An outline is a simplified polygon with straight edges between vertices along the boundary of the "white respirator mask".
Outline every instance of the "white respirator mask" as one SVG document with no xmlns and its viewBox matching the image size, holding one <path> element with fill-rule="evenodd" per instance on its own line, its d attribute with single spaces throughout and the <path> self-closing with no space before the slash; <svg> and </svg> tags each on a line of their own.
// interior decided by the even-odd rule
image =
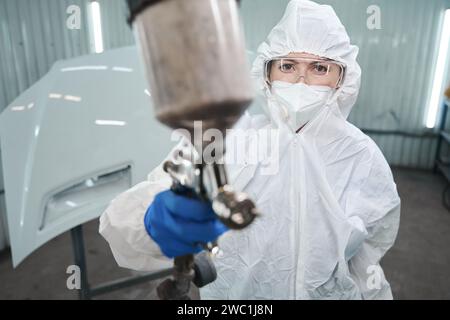
<svg viewBox="0 0 450 320">
<path fill-rule="evenodd" d="M 294 132 L 296 132 L 315 117 L 327 103 L 333 94 L 334 90 L 330 87 L 326 86 L 312 86 L 301 83 L 294 83 L 296 84 L 280 81 L 274 81 L 271 86 L 271 90 L 272 94 L 276 99 L 281 109 L 281 117 L 289 126 Z"/>
</svg>

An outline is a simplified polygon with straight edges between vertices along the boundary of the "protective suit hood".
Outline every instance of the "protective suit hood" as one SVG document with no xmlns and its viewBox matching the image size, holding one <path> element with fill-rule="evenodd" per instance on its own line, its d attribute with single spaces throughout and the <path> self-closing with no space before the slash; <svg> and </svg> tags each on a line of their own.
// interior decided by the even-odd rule
<svg viewBox="0 0 450 320">
<path fill-rule="evenodd" d="M 268 96 L 268 90 L 265 84 L 264 75 L 264 65 L 266 61 L 278 56 L 285 56 L 292 52 L 307 53 L 336 60 L 345 63 L 347 67 L 344 84 L 337 90 L 332 100 L 336 102 L 343 117 L 347 118 L 357 99 L 361 80 L 361 69 L 356 60 L 359 51 L 358 47 L 351 45 L 349 37 L 344 27 L 331 6 L 318 4 L 308 0 L 293 0 L 290 1 L 282 18 L 269 34 L 266 40 L 257 48 L 257 57 L 254 62 L 251 73 L 256 82 L 257 89 Z"/>
</svg>

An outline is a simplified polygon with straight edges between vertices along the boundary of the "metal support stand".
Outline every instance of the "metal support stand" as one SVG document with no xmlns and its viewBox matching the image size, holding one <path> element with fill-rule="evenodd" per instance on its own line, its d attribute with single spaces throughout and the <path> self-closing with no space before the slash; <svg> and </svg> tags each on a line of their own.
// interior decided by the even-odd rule
<svg viewBox="0 0 450 320">
<path fill-rule="evenodd" d="M 163 278 L 172 275 L 173 271 L 173 268 L 165 269 L 155 272 L 145 274 L 141 276 L 130 277 L 119 279 L 109 282 L 103 283 L 95 287 L 90 287 L 88 279 L 88 271 L 86 261 L 82 224 L 71 229 L 71 236 L 75 263 L 80 269 L 81 275 L 80 273 L 81 287 L 79 293 L 79 300 L 89 300 L 96 296 L 133 286 L 150 281 Z"/>
<path fill-rule="evenodd" d="M 84 248 L 84 244 L 82 224 L 71 229 L 71 233 L 73 248 L 74 257 L 75 263 L 80 269 L 80 273 L 81 287 L 79 291 L 79 300 L 89 300 L 91 297 L 90 293 L 90 289 L 87 276 L 87 270 L 85 254 Z"/>
</svg>

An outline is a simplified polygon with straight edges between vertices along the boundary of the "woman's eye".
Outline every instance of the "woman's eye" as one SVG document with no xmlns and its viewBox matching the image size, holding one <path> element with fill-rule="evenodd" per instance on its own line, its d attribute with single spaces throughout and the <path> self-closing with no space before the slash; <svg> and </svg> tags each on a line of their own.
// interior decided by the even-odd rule
<svg viewBox="0 0 450 320">
<path fill-rule="evenodd" d="M 315 64 L 317 65 L 314 65 L 314 71 L 321 74 L 325 74 L 328 73 L 329 69 L 328 66 L 319 64 Z"/>
<path fill-rule="evenodd" d="M 284 72 L 293 72 L 294 70 L 294 66 L 293 64 L 289 64 L 285 63 L 280 65 L 280 70 Z"/>
</svg>

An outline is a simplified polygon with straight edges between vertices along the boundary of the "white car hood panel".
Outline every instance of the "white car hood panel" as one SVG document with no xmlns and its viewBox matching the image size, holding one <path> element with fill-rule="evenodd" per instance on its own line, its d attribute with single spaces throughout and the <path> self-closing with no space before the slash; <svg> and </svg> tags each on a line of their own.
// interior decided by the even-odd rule
<svg viewBox="0 0 450 320">
<path fill-rule="evenodd" d="M 8 226 L 14 266 L 18 264 L 29 254 L 47 241 L 79 224 L 98 217 L 114 196 L 146 178 L 147 173 L 161 162 L 175 143 L 170 141 L 170 131 L 155 120 L 150 97 L 135 46 L 114 50 L 103 54 L 86 56 L 56 63 L 48 74 L 14 101 L 0 116 L 0 136 Z"/>
</svg>

